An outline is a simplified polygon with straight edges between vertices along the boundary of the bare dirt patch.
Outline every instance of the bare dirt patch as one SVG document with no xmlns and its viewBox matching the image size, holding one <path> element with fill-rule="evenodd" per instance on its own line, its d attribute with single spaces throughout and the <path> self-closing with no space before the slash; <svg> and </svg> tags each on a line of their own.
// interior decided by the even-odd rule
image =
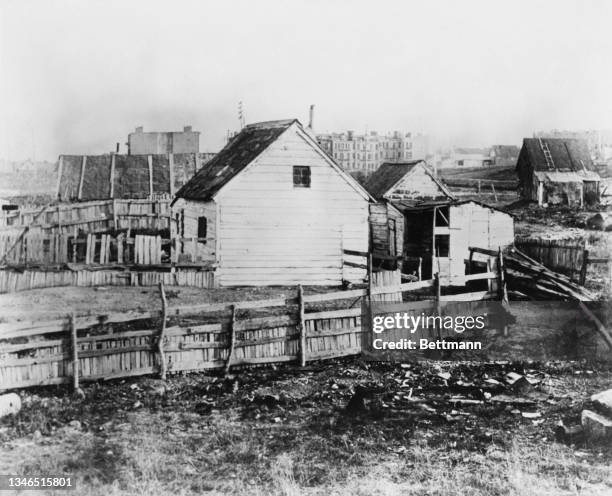
<svg viewBox="0 0 612 496">
<path fill-rule="evenodd" d="M 167 383 L 152 379 L 86 385 L 85 399 L 74 399 L 66 388 L 47 388 L 22 393 L 24 408 L 18 415 L 0 421 L 2 473 L 58 472 L 76 477 L 82 494 L 416 494 L 608 494 L 612 487 L 612 453 L 609 446 L 584 444 L 564 445 L 553 441 L 557 422 L 575 423 L 590 394 L 611 385 L 612 370 L 579 363 L 515 364 L 451 364 L 447 362 L 398 365 L 370 364 L 353 359 L 314 364 L 303 370 L 290 366 L 245 370 L 227 379 L 199 374 L 172 377 Z M 504 384 L 504 377 L 510 370 L 542 379 L 529 391 L 515 392 Z M 347 409 L 356 390 L 364 392 L 363 405 Z M 506 395 L 507 401 L 491 401 L 487 395 Z"/>
</svg>

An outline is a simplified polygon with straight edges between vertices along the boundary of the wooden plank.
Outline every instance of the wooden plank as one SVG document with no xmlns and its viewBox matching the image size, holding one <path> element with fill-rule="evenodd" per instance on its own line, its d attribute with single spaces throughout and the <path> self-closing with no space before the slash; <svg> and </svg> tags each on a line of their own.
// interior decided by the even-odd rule
<svg viewBox="0 0 612 496">
<path fill-rule="evenodd" d="M 352 299 L 364 296 L 366 295 L 366 289 L 356 289 L 354 290 L 340 291 L 334 292 L 317 294 L 313 295 L 307 295 L 303 297 L 305 303 L 310 303 L 323 302 L 346 299 Z"/>
<path fill-rule="evenodd" d="M 343 261 L 343 265 L 351 267 L 363 269 L 367 270 L 368 266 L 364 264 L 359 264 L 348 261 Z"/>
<path fill-rule="evenodd" d="M 87 159 L 87 155 L 83 155 L 81 167 L 80 177 L 79 184 L 78 193 L 77 197 L 79 200 L 82 199 L 82 193 L 84 178 Z"/>
<path fill-rule="evenodd" d="M 297 326 L 299 331 L 300 349 L 300 362 L 301 368 L 305 366 L 307 358 L 306 339 L 305 311 L 305 305 L 304 298 L 303 289 L 302 285 L 298 285 L 298 299 L 299 313 L 298 322 Z"/>
<path fill-rule="evenodd" d="M 157 345 L 160 363 L 160 378 L 166 381 L 167 367 L 164 351 L 164 344 L 166 327 L 167 315 L 167 301 L 164 288 L 163 281 L 159 283 L 159 286 L 162 310 L 161 313 L 161 318 L 160 331 L 158 336 Z"/>
<path fill-rule="evenodd" d="M 312 330 L 308 331 L 307 336 L 308 339 L 320 337 L 329 337 L 346 335 L 351 334 L 358 334 L 366 332 L 360 327 L 345 327 L 338 329 L 330 329 L 315 331 Z"/>
<path fill-rule="evenodd" d="M 497 294 L 496 292 L 488 291 L 482 291 L 480 292 L 464 293 L 460 294 L 450 295 L 444 295 L 440 296 L 440 301 L 449 302 L 475 301 L 477 301 L 496 298 Z"/>
<path fill-rule="evenodd" d="M 225 365 L 224 370 L 226 376 L 229 374 L 230 368 L 232 364 L 232 360 L 235 346 L 236 336 L 236 310 L 233 305 L 231 308 L 231 316 L 229 332 L 229 347 Z"/>
<path fill-rule="evenodd" d="M 112 152 L 111 156 L 111 160 L 110 181 L 110 188 L 109 197 L 114 200 L 114 182 L 115 174 L 116 154 Z M 113 204 L 113 214 L 116 219 L 116 217 L 116 210 L 114 202 Z M 117 229 L 116 223 L 115 219 L 115 229 Z"/>
<path fill-rule="evenodd" d="M 150 199 L 153 199 L 154 194 L 153 179 L 153 170 L 152 155 L 148 155 L 147 158 L 148 165 L 149 179 L 149 193 Z"/>
<path fill-rule="evenodd" d="M 354 250 L 350 250 L 344 249 L 343 252 L 344 254 L 354 256 L 362 257 L 366 257 L 366 259 L 369 255 L 369 252 L 358 251 Z"/>
<path fill-rule="evenodd" d="M 174 157 L 172 153 L 168 153 L 169 169 L 169 177 L 170 187 L 169 189 L 171 197 L 174 198 L 175 193 L 174 178 Z"/>
<path fill-rule="evenodd" d="M 61 197 L 61 183 L 63 168 L 63 157 L 64 156 L 60 155 L 58 165 L 58 174 L 56 192 L 56 196 L 59 200 Z"/>
<path fill-rule="evenodd" d="M 330 319 L 335 318 L 341 318 L 361 316 L 362 312 L 361 308 L 350 308 L 348 309 L 334 310 L 318 312 L 305 313 L 304 317 L 306 321 L 307 320 Z"/>
<path fill-rule="evenodd" d="M 282 315 L 280 316 L 274 316 L 254 318 L 238 321 L 236 322 L 234 327 L 236 331 L 256 330 L 260 329 L 290 326 L 297 324 L 297 317 L 290 315 Z"/>
</svg>

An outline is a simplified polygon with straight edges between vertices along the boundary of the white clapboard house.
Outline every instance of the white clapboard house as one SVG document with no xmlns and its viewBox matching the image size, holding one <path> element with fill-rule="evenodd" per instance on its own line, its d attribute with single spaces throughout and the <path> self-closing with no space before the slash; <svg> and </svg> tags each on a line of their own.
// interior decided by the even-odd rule
<svg viewBox="0 0 612 496">
<path fill-rule="evenodd" d="M 336 285 L 344 281 L 363 281 L 366 272 L 362 269 L 343 265 L 343 260 L 360 264 L 365 260 L 344 255 L 343 250 L 368 251 L 368 210 L 371 197 L 352 177 L 344 172 L 320 147 L 298 120 L 281 120 L 248 125 L 238 134 L 186 184 L 179 190 L 173 203 L 174 235 L 198 238 L 194 262 L 211 262 L 215 268 L 215 279 L 220 286 L 309 284 L 314 285 Z"/>
</svg>

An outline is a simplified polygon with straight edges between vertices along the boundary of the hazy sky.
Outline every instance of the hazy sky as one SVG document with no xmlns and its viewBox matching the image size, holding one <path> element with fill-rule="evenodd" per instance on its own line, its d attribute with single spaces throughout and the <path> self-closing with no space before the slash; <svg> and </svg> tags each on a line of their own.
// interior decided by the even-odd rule
<svg viewBox="0 0 612 496">
<path fill-rule="evenodd" d="M 125 143 L 129 131 L 141 124 L 148 130 L 181 130 L 185 123 L 202 132 L 202 150 L 217 151 L 223 144 L 226 130 L 238 128 L 237 102 L 244 101 L 247 122 L 296 117 L 306 124 L 309 104 L 316 104 L 315 129 L 320 132 L 345 129 L 390 131 L 396 129 L 434 134 L 438 141 L 466 145 L 517 144 L 536 129 L 565 128 L 612 128 L 612 1 L 481 1 L 263 0 L 239 1 L 106 1 L 0 0 L 0 157 L 15 159 L 31 157 L 54 160 L 60 153 L 101 153 L 113 150 L 115 142 Z"/>
</svg>

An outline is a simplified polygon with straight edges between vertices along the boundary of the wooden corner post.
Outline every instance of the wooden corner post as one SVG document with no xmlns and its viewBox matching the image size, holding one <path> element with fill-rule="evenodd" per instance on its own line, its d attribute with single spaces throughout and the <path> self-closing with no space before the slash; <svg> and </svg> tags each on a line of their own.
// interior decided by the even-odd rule
<svg viewBox="0 0 612 496">
<path fill-rule="evenodd" d="M 159 283 L 160 294 L 162 306 L 161 317 L 161 321 L 160 332 L 158 337 L 157 344 L 160 362 L 160 377 L 162 380 L 166 380 L 167 374 L 167 366 L 164 351 L 164 344 L 166 327 L 167 313 L 167 301 L 163 281 Z"/>
<path fill-rule="evenodd" d="M 302 285 L 298 285 L 298 300 L 299 310 L 298 325 L 300 344 L 300 366 L 303 367 L 306 365 L 307 353 L 306 331 L 305 316 L 305 308 L 303 288 Z"/>
<path fill-rule="evenodd" d="M 233 356 L 235 346 L 236 336 L 235 324 L 236 318 L 236 309 L 235 305 L 231 305 L 231 317 L 229 327 L 229 334 L 228 353 L 224 369 L 224 374 L 227 376 L 229 373 Z"/>
</svg>

